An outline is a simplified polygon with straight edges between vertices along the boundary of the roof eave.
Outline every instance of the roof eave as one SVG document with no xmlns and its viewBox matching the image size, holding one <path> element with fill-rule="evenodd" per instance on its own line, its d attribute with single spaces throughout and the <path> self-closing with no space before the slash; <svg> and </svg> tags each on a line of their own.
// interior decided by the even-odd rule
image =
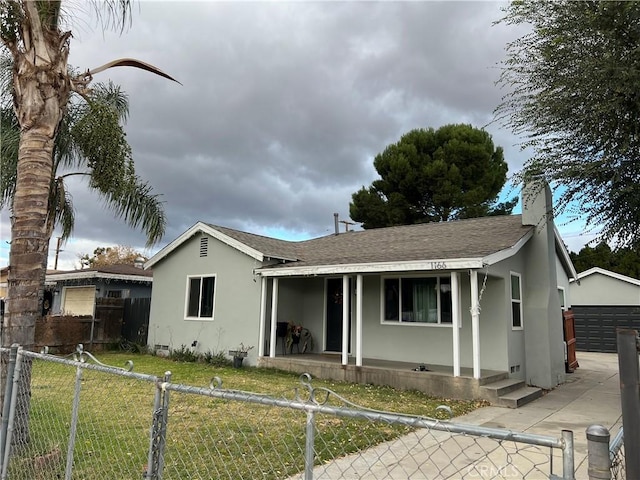
<svg viewBox="0 0 640 480">
<path fill-rule="evenodd" d="M 201 222 L 197 222 L 177 238 L 162 249 L 145 263 L 144 268 L 149 269 L 166 257 L 172 252 L 193 236 L 200 232 L 205 233 L 261 262 L 264 260 L 264 254 L 239 241 L 234 239 L 205 223 Z"/>
<path fill-rule="evenodd" d="M 433 259 L 416 261 L 384 262 L 353 264 L 323 265 L 278 268 L 276 267 L 255 269 L 256 274 L 266 277 L 316 276 L 321 275 L 344 274 L 377 273 L 414 271 L 430 271 L 435 272 L 483 268 L 483 262 L 482 258 L 462 258 L 458 259 Z"/>
<path fill-rule="evenodd" d="M 96 278 L 94 279 L 117 280 L 153 283 L 153 277 L 124 274 L 116 274 L 93 271 L 84 271 L 86 272 L 78 271 L 80 272 L 75 272 L 59 274 L 51 274 L 46 276 L 47 282 L 54 282 L 66 280 L 87 279 Z"/>
<path fill-rule="evenodd" d="M 535 230 L 531 229 L 512 246 L 494 253 L 490 254 L 483 258 L 483 262 L 487 265 L 493 265 L 498 263 L 517 254 L 522 248 L 530 239 L 534 235 L 534 231 Z"/>
</svg>

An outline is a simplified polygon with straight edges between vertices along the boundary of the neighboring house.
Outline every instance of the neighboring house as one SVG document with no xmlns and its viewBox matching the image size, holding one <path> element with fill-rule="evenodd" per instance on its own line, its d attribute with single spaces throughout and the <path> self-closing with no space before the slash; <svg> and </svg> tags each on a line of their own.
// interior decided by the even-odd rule
<svg viewBox="0 0 640 480">
<path fill-rule="evenodd" d="M 576 281 L 572 281 L 570 285 L 570 293 L 575 320 L 576 340 L 577 349 L 585 351 L 616 352 L 616 328 L 628 328 L 640 330 L 640 280 L 600 268 L 595 267 L 578 274 Z"/>
<path fill-rule="evenodd" d="M 153 272 L 131 265 L 112 265 L 96 268 L 68 271 L 62 271 L 48 272 L 46 278 L 50 293 L 50 314 L 83 315 L 93 316 L 96 298 L 150 298 L 151 294 L 153 278 Z M 48 298 L 45 294 L 45 304 Z"/>
<path fill-rule="evenodd" d="M 0 299 L 5 299 L 7 295 L 8 285 L 8 277 L 9 267 L 8 266 L 0 268 Z"/>
<path fill-rule="evenodd" d="M 448 390 L 439 385 L 429 389 L 438 394 L 459 393 L 461 397 L 474 397 L 486 377 L 514 380 L 549 389 L 564 381 L 565 367 L 562 316 L 559 288 L 566 292 L 576 272 L 552 219 L 551 193 L 547 185 L 525 188 L 523 214 L 346 232 L 301 242 L 284 241 L 198 222 L 150 259 L 144 267 L 155 269 L 148 342 L 155 349 L 174 349 L 191 345 L 201 352 L 232 349 L 241 343 L 256 346 L 247 359 L 250 364 L 324 373 L 307 362 L 309 355 L 280 355 L 278 322 L 290 322 L 304 326 L 312 333 L 317 361 L 332 360 L 341 370 L 333 373 L 345 379 L 393 384 L 413 366 L 446 371 L 453 379 Z M 391 370 L 391 362 L 402 362 L 402 375 L 384 376 L 384 369 L 366 370 L 367 365 L 388 365 Z M 463 377 L 474 380 L 464 393 L 460 391 Z M 411 388 L 422 388 L 423 376 L 408 383 Z"/>
</svg>

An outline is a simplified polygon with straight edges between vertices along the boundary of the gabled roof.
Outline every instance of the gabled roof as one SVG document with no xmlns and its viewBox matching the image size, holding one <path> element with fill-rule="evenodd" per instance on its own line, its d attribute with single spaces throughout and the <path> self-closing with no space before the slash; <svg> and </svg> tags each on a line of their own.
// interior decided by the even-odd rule
<svg viewBox="0 0 640 480">
<path fill-rule="evenodd" d="M 149 269 L 195 235 L 205 233 L 261 262 L 270 259 L 285 261 L 297 261 L 295 243 L 239 231 L 202 222 L 198 222 L 162 249 L 146 262 L 144 268 Z"/>
<path fill-rule="evenodd" d="M 597 274 L 603 275 L 638 286 L 640 286 L 640 280 L 629 277 L 621 274 L 597 267 L 592 268 L 578 274 L 577 276 L 577 280 L 581 280 L 592 275 Z"/>
<path fill-rule="evenodd" d="M 100 279 L 131 281 L 150 283 L 153 281 L 153 272 L 150 270 L 144 270 L 135 266 L 121 264 L 123 265 L 112 265 L 95 268 L 66 271 L 59 271 L 47 272 L 46 278 L 47 282 L 55 282 L 64 280 L 87 279 L 93 278 Z"/>
<path fill-rule="evenodd" d="M 200 233 L 205 233 L 260 261 L 277 260 L 273 264 L 261 266 L 255 272 L 268 276 L 295 275 L 306 275 L 355 271 L 366 272 L 479 268 L 499 262 L 517 253 L 535 232 L 535 226 L 523 226 L 521 214 L 478 218 L 437 223 L 430 223 L 346 232 L 304 241 L 293 242 L 266 237 L 201 222 L 197 223 L 151 258 L 144 267 L 152 267 L 190 238 Z"/>
</svg>

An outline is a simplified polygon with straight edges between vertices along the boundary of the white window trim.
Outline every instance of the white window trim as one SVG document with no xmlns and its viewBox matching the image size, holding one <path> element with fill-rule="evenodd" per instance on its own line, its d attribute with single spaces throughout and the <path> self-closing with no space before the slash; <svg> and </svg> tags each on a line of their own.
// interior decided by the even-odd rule
<svg viewBox="0 0 640 480">
<path fill-rule="evenodd" d="M 443 323 L 440 321 L 441 315 L 440 278 L 448 276 L 446 274 L 396 274 L 392 275 L 380 275 L 380 321 L 381 325 L 407 326 L 414 327 L 452 328 L 453 324 L 453 317 L 451 323 Z M 386 279 L 397 279 L 401 279 L 406 278 L 438 278 L 437 313 L 438 319 L 438 323 L 418 322 L 412 322 L 402 321 L 400 317 L 398 321 L 385 320 L 384 317 L 385 310 L 384 293 L 384 283 Z M 449 272 L 448 274 L 451 282 L 451 273 Z M 459 329 L 462 325 L 462 321 L 460 321 Z M 452 297 L 452 302 L 455 301 Z"/>
<path fill-rule="evenodd" d="M 184 311 L 184 320 L 189 321 L 202 321 L 209 322 L 214 321 L 216 314 L 216 299 L 218 287 L 217 274 L 200 274 L 198 275 L 188 275 L 186 279 Z M 190 280 L 194 278 L 198 278 L 202 280 L 203 278 L 208 278 L 213 276 L 214 280 L 214 289 L 213 296 L 212 317 L 193 317 L 188 316 L 189 296 Z M 199 308 L 200 309 L 202 294 L 202 290 L 204 283 L 201 281 L 200 285 Z"/>
<path fill-rule="evenodd" d="M 567 303 L 566 291 L 565 287 L 561 286 L 557 286 L 558 291 L 562 291 L 562 298 L 560 301 L 561 305 L 561 309 L 564 311 L 568 310 Z"/>
<path fill-rule="evenodd" d="M 510 301 L 509 306 L 509 310 L 511 321 L 511 326 L 512 330 L 524 330 L 523 300 L 523 293 L 522 276 L 520 273 L 511 271 L 509 278 L 509 295 Z M 516 302 L 519 304 L 520 316 L 520 326 L 514 326 L 513 309 L 513 303 Z M 518 279 L 519 293 L 520 299 L 514 299 L 512 295 L 512 277 L 517 277 Z"/>
</svg>

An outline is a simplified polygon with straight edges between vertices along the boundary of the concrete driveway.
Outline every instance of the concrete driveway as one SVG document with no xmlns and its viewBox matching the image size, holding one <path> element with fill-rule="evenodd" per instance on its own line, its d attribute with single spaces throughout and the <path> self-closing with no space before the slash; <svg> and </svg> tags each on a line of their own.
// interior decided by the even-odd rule
<svg viewBox="0 0 640 480">
<path fill-rule="evenodd" d="M 593 424 L 603 425 L 610 430 L 612 439 L 621 426 L 620 389 L 617 354 L 586 352 L 578 352 L 577 357 L 580 367 L 573 373 L 567 375 L 567 381 L 537 400 L 517 409 L 507 409 L 499 407 L 485 407 L 455 419 L 456 423 L 466 423 L 560 437 L 563 429 L 572 430 L 574 434 L 576 478 L 581 479 L 587 478 L 587 451 L 586 428 Z"/>
</svg>

